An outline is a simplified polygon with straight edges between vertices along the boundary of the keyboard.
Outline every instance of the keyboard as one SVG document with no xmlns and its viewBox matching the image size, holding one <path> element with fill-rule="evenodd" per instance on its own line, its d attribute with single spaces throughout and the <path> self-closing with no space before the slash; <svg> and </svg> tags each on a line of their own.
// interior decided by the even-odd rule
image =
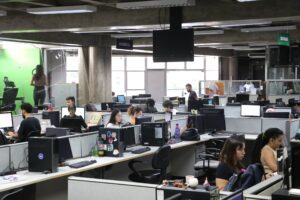
<svg viewBox="0 0 300 200">
<path fill-rule="evenodd" d="M 97 162 L 96 160 L 92 160 L 88 161 L 83 161 L 76 163 L 75 163 L 68 165 L 69 167 L 74 168 L 81 168 L 86 166 L 91 165 Z"/>
<path fill-rule="evenodd" d="M 140 146 L 138 147 L 134 147 L 129 149 L 129 153 L 130 152 L 134 154 L 141 154 L 151 150 L 151 148 L 149 147 Z"/>
</svg>

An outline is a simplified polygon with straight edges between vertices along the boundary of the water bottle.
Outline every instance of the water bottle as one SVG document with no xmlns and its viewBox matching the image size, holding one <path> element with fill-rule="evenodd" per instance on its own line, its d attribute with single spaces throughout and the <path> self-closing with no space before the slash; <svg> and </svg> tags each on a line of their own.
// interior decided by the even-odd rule
<svg viewBox="0 0 300 200">
<path fill-rule="evenodd" d="M 179 124 L 176 124 L 175 133 L 174 135 L 175 137 L 176 142 L 178 142 L 182 139 L 180 139 L 181 134 L 180 131 Z"/>
</svg>

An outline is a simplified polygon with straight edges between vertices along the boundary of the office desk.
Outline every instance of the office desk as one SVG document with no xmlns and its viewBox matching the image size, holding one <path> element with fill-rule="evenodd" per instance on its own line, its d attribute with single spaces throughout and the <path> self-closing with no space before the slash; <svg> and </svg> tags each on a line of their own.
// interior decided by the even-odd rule
<svg viewBox="0 0 300 200">
<path fill-rule="evenodd" d="M 293 195 L 289 195 L 289 193 L 287 189 L 281 189 L 277 191 L 272 194 L 272 200 L 300 200 L 300 196 Z"/>
<path fill-rule="evenodd" d="M 159 147 L 151 147 L 150 151 L 140 154 L 124 153 L 124 156 L 116 158 L 114 157 L 89 157 L 71 160 L 66 163 L 69 164 L 76 163 L 85 160 L 97 160 L 97 163 L 81 168 L 75 169 L 68 167 L 59 167 L 58 172 L 54 173 L 46 174 L 34 172 L 30 172 L 27 170 L 18 172 L 17 174 L 21 180 L 9 183 L 4 183 L 4 184 L 0 182 L 0 192 L 2 192 L 38 183 L 54 179 L 60 178 L 77 174 L 82 172 L 89 171 L 95 169 L 128 161 L 141 158 L 148 156 L 153 155 L 158 148 Z M 190 142 L 184 141 L 186 142 L 182 142 L 175 144 L 171 145 L 172 150 L 174 150 L 186 147 L 195 145 L 205 141 L 188 141 Z"/>
</svg>

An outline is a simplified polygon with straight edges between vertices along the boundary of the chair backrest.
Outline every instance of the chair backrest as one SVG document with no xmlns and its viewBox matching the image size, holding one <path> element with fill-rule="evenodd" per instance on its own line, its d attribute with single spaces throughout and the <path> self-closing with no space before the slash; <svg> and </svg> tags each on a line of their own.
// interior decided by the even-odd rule
<svg viewBox="0 0 300 200">
<path fill-rule="evenodd" d="M 22 193 L 23 189 L 23 188 L 19 189 L 18 189 L 5 195 L 0 199 L 3 200 L 15 200 L 22 199 L 23 197 Z"/>
<path fill-rule="evenodd" d="M 161 147 L 155 152 L 155 153 L 152 160 L 152 167 L 155 169 L 166 169 L 168 166 L 170 162 L 170 157 L 171 147 L 169 145 L 165 145 Z"/>
<path fill-rule="evenodd" d="M 15 102 L 18 92 L 18 88 L 6 88 L 4 89 L 3 98 L 3 105 L 1 106 L 9 106 L 15 104 Z"/>
</svg>

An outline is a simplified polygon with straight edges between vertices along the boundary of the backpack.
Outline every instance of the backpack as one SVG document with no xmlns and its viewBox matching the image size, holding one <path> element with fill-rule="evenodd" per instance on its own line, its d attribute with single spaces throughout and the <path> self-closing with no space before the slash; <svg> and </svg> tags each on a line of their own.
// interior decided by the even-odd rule
<svg viewBox="0 0 300 200">
<path fill-rule="evenodd" d="M 198 133 L 197 129 L 191 128 L 189 129 L 188 129 L 181 134 L 181 140 L 184 141 L 197 141 L 201 138 L 200 137 Z"/>
<path fill-rule="evenodd" d="M 264 176 L 264 170 L 263 166 L 259 163 L 257 163 L 249 165 L 245 171 L 238 174 L 233 174 L 235 175 L 231 176 L 227 184 L 224 189 L 224 191 L 232 191 L 232 192 L 237 190 L 240 189 L 244 190 L 249 188 L 261 182 Z"/>
</svg>

